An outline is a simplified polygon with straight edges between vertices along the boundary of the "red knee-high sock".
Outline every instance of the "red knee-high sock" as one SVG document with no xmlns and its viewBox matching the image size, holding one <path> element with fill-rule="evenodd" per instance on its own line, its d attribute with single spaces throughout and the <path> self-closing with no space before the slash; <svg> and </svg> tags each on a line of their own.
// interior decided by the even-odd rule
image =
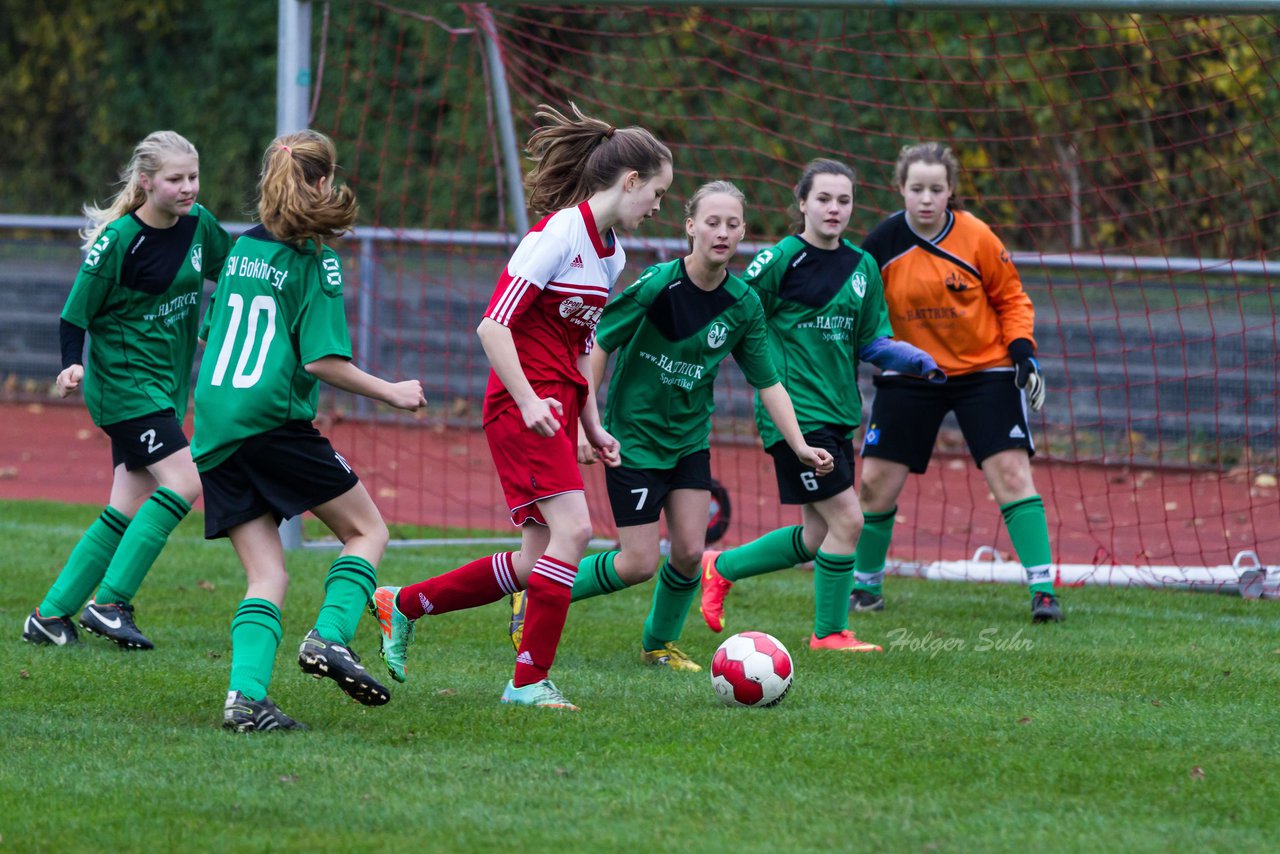
<svg viewBox="0 0 1280 854">
<path fill-rule="evenodd" d="M 513 682 L 517 688 L 546 679 L 554 660 L 571 600 L 571 590 L 577 570 L 576 565 L 545 555 L 537 561 L 528 582 L 523 636 L 515 667 Z"/>
<path fill-rule="evenodd" d="M 511 563 L 511 552 L 504 552 L 478 559 L 449 572 L 402 588 L 399 592 L 397 605 L 402 613 L 410 619 L 417 619 L 426 614 L 435 615 L 491 603 L 521 589 Z"/>
</svg>

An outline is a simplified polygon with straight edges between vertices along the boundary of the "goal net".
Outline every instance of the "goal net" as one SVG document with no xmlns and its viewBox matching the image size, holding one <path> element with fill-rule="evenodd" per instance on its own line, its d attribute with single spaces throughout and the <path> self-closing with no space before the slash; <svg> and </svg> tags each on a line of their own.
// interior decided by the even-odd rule
<svg viewBox="0 0 1280 854">
<path fill-rule="evenodd" d="M 379 373 L 424 379 L 431 407 L 423 418 L 398 417 L 333 398 L 334 430 L 390 520 L 426 524 L 454 536 L 512 535 L 478 421 L 487 366 L 474 332 L 499 270 L 520 232 L 504 170 L 500 81 L 506 85 L 517 146 L 527 137 L 536 104 L 576 102 L 588 114 L 649 128 L 675 152 L 676 182 L 663 213 L 629 240 L 625 286 L 649 263 L 683 254 L 682 200 L 706 179 L 732 179 L 748 196 L 749 252 L 790 232 L 791 188 L 807 160 L 828 156 L 852 164 L 860 178 L 849 236 L 856 241 L 902 202 L 891 182 L 892 163 L 903 144 L 937 139 L 952 144 L 961 161 L 963 204 L 995 229 L 1011 252 L 1037 309 L 1036 335 L 1050 394 L 1043 412 L 1034 415 L 1036 485 L 1045 499 L 1061 581 L 1224 586 L 1258 562 L 1280 562 L 1280 507 L 1275 478 L 1280 447 L 1280 345 L 1271 280 L 1280 272 L 1280 38 L 1276 16 L 976 12 L 692 6 L 474 6 L 333 1 L 317 16 L 314 126 L 336 137 L 346 177 L 362 199 L 362 230 L 346 245 L 351 293 L 359 309 L 358 360 Z M 1022 580 L 997 508 L 953 425 L 946 425 L 927 475 L 912 477 L 901 499 L 890 557 L 904 573 Z M 739 543 L 798 519 L 794 508 L 779 507 L 772 471 L 750 424 L 750 391 L 734 367 L 720 373 L 712 470 L 733 499 L 726 542 Z M 606 540 L 614 534 L 599 469 L 585 471 L 595 530 Z M 871 367 L 861 373 L 869 400 Z"/>
</svg>

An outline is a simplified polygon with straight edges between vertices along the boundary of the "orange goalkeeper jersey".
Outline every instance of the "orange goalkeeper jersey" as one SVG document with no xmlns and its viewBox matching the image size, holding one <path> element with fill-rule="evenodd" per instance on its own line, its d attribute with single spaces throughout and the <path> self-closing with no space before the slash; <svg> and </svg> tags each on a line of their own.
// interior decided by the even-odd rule
<svg viewBox="0 0 1280 854">
<path fill-rule="evenodd" d="M 963 375 L 995 367 L 1012 366 L 1007 347 L 1014 339 L 1027 338 L 1033 344 L 1034 309 L 1008 253 L 991 228 L 968 212 L 948 210 L 943 229 L 931 240 L 922 239 L 910 226 L 903 210 L 882 221 L 867 237 L 862 246 L 876 261 L 881 271 L 890 321 L 896 337 L 927 351 L 950 376 Z"/>
</svg>

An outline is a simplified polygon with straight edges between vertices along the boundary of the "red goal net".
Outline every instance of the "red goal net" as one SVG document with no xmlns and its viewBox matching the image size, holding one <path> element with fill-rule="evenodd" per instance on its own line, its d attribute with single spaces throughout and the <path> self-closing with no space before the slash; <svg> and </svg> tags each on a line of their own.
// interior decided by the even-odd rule
<svg viewBox="0 0 1280 854">
<path fill-rule="evenodd" d="M 1050 398 L 1033 420 L 1038 450 L 1033 471 L 1047 506 L 1056 560 L 1087 567 L 1215 567 L 1238 561 L 1280 562 L 1280 505 L 1276 485 L 1280 413 L 1280 345 L 1271 280 L 1280 272 L 1280 39 L 1276 17 L 1069 13 L 996 13 L 641 6 L 574 7 L 332 2 L 316 20 L 318 60 L 313 125 L 336 136 L 346 177 L 362 199 L 363 229 L 346 245 L 353 298 L 359 306 L 358 359 L 376 372 L 424 378 L 432 405 L 425 419 L 398 418 L 334 398 L 338 435 L 389 519 L 458 531 L 511 533 L 478 421 L 487 366 L 473 332 L 517 231 L 504 172 L 497 78 L 506 82 L 518 145 L 526 138 L 536 104 L 576 102 L 588 114 L 650 128 L 674 150 L 677 180 L 662 215 L 627 242 L 630 265 L 621 288 L 649 263 L 683 253 L 680 205 L 706 179 L 732 179 L 748 196 L 749 241 L 766 246 L 788 232 L 790 191 L 804 163 L 817 156 L 846 160 L 861 176 L 849 236 L 856 241 L 900 203 L 889 174 L 900 146 L 929 139 L 950 142 L 962 162 L 961 196 L 1010 248 L 1037 309 L 1036 331 Z M 1012 553 L 997 508 L 956 431 L 945 428 L 928 474 L 911 478 L 902 497 L 891 558 L 920 565 Z M 727 540 L 738 543 L 797 518 L 778 504 L 771 466 L 750 428 L 748 390 L 735 368 L 721 371 L 712 466 L 734 500 Z M 589 471 L 588 490 L 598 535 L 614 533 L 599 471 Z M 485 32 L 496 42 L 501 66 L 486 51 Z"/>
</svg>

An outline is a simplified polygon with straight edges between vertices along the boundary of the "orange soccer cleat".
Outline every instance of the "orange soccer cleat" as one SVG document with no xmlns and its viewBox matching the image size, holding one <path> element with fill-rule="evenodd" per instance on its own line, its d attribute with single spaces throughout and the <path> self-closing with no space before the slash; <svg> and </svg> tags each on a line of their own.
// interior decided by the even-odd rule
<svg viewBox="0 0 1280 854">
<path fill-rule="evenodd" d="M 821 650 L 836 650 L 852 652 L 883 652 L 882 646 L 859 640 L 853 632 L 847 629 L 826 636 L 822 638 L 812 635 L 809 643 L 810 649 Z"/>
<path fill-rule="evenodd" d="M 716 560 L 722 552 L 718 550 L 708 550 L 703 552 L 701 560 L 702 575 L 701 582 L 701 598 L 700 611 L 711 632 L 720 633 L 724 628 L 724 600 L 734 583 L 722 577 L 715 567 Z"/>
</svg>

